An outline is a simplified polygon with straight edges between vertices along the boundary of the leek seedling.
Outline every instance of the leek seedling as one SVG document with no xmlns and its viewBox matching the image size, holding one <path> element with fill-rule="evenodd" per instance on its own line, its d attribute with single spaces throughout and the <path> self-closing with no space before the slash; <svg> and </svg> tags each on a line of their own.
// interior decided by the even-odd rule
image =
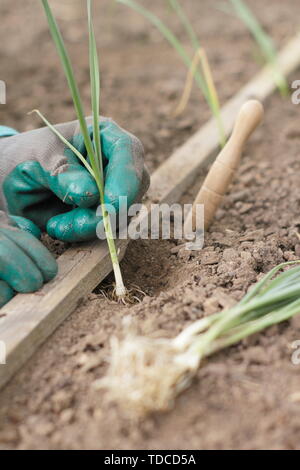
<svg viewBox="0 0 300 470">
<path fill-rule="evenodd" d="M 222 121 L 220 109 L 220 104 L 218 94 L 214 82 L 210 66 L 205 49 L 201 47 L 198 39 L 193 27 L 186 14 L 179 0 L 168 0 L 170 5 L 173 9 L 182 23 L 193 46 L 195 53 L 192 63 L 188 73 L 186 84 L 181 101 L 174 114 L 177 115 L 181 113 L 185 107 L 190 96 L 193 80 L 191 80 L 195 75 L 197 68 L 199 62 L 201 65 L 205 82 L 209 95 L 209 102 L 212 112 L 216 119 L 219 131 L 221 148 L 226 144 L 226 138 Z"/>
<path fill-rule="evenodd" d="M 189 55 L 180 41 L 175 35 L 160 18 L 134 0 L 116 0 L 117 2 L 128 6 L 142 15 L 156 27 L 177 52 L 190 72 L 193 76 L 197 85 L 201 91 L 211 110 L 211 111 L 217 122 L 219 131 L 220 144 L 223 148 L 226 142 L 226 139 L 224 129 L 221 118 L 219 101 L 216 97 L 216 92 L 215 87 L 211 88 L 211 81 L 207 81 L 204 73 L 204 77 L 194 64 L 194 60 Z M 183 24 L 190 38 L 195 51 L 195 58 L 199 53 L 200 45 L 195 33 L 183 9 L 177 0 L 169 0 L 170 4 Z M 183 94 L 187 97 L 187 91 Z"/>
<path fill-rule="evenodd" d="M 83 137 L 89 161 L 88 163 L 82 154 L 63 137 L 51 123 L 37 110 L 35 110 L 44 122 L 57 136 L 63 143 L 69 147 L 80 160 L 94 178 L 98 187 L 105 231 L 115 277 L 116 285 L 116 296 L 119 298 L 124 298 L 127 292 L 123 282 L 115 244 L 112 231 L 111 223 L 109 214 L 105 207 L 104 196 L 104 178 L 103 173 L 99 123 L 100 113 L 99 109 L 100 103 L 100 80 L 98 56 L 92 18 L 92 0 L 87 0 L 89 39 L 89 54 L 91 86 L 91 97 L 93 120 L 93 142 L 90 136 L 86 121 L 79 90 L 75 78 L 71 62 L 58 26 L 50 8 L 49 4 L 47 0 L 41 0 L 44 8 L 52 37 L 57 49 L 66 76 Z"/>
<path fill-rule="evenodd" d="M 241 0 L 229 0 L 238 16 L 248 29 L 259 46 L 264 58 L 271 68 L 274 78 L 274 80 L 282 96 L 288 96 L 289 92 L 289 88 L 288 83 L 285 77 L 281 72 L 278 66 L 277 57 L 277 52 L 275 46 L 271 37 L 266 33 L 253 13 L 245 1 Z"/>
<path fill-rule="evenodd" d="M 201 64 L 206 83 L 210 91 L 211 102 L 216 114 L 219 131 L 222 141 L 220 145 L 224 147 L 226 140 L 220 112 L 220 106 L 217 91 L 213 79 L 209 63 L 205 49 L 200 48 L 195 54 L 190 68 L 187 75 L 186 82 L 182 96 L 180 101 L 175 111 L 175 117 L 182 113 L 186 106 L 190 96 L 192 88 L 194 76 L 199 63 Z"/>
<path fill-rule="evenodd" d="M 200 45 L 199 41 L 193 27 L 180 3 L 180 1 L 176 0 L 168 0 L 168 1 L 170 5 L 176 13 L 178 17 L 183 25 L 188 35 L 193 46 L 195 51 L 199 50 L 201 46 Z"/>
<path fill-rule="evenodd" d="M 248 292 L 238 304 L 231 308 L 199 320 L 186 328 L 174 339 L 149 338 L 138 335 L 132 331 L 122 341 L 112 338 L 112 357 L 107 377 L 95 383 L 96 387 L 107 387 L 110 391 L 110 397 L 139 415 L 143 415 L 150 412 L 167 410 L 172 405 L 176 396 L 190 384 L 204 358 L 214 353 L 272 325 L 285 321 L 300 312 L 300 265 L 276 275 L 281 270 L 291 264 L 299 262 L 284 263 L 274 268 Z"/>
</svg>

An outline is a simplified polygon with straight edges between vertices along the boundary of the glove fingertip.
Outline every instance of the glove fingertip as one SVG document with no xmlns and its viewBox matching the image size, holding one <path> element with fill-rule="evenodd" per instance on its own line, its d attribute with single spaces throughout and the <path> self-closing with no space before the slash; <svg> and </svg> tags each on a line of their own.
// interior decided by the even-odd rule
<svg viewBox="0 0 300 470">
<path fill-rule="evenodd" d="M 4 281 L 0 281 L 0 308 L 2 307 L 11 300 L 14 296 L 14 292 L 12 288 Z"/>
<path fill-rule="evenodd" d="M 43 273 L 44 281 L 47 282 L 48 282 L 54 279 L 58 273 L 58 265 L 55 259 L 53 257 L 52 260 L 49 256 L 48 262 L 46 267 L 44 267 Z"/>
<path fill-rule="evenodd" d="M 48 222 L 46 227 L 46 231 L 50 237 L 54 239 L 58 239 L 57 234 L 57 230 L 59 223 L 60 216 L 53 216 Z"/>
<path fill-rule="evenodd" d="M 35 223 L 28 219 L 18 216 L 10 216 L 10 218 L 18 227 L 20 229 L 34 236 L 35 238 L 40 239 L 41 237 L 41 231 L 37 226 Z"/>
<path fill-rule="evenodd" d="M 99 192 L 96 183 L 94 179 L 85 168 L 75 165 L 70 165 L 69 170 L 52 177 L 49 180 L 52 191 L 65 203 L 70 205 L 74 205 L 85 208 L 95 205 L 99 199 Z"/>
<path fill-rule="evenodd" d="M 49 220 L 47 226 L 47 232 L 52 238 L 71 243 L 78 242 L 83 242 L 92 240 L 96 238 L 96 233 L 97 225 L 102 218 L 96 216 L 96 209 L 87 209 L 77 208 L 70 212 L 56 216 Z"/>
</svg>

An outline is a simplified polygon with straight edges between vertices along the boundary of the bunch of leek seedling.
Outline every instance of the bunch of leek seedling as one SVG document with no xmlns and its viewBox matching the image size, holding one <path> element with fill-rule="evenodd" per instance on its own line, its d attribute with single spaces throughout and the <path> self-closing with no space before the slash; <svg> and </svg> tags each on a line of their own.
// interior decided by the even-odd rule
<svg viewBox="0 0 300 470">
<path fill-rule="evenodd" d="M 251 33 L 258 45 L 266 62 L 272 71 L 276 85 L 282 96 L 287 96 L 289 93 L 289 88 L 288 83 L 284 75 L 282 74 L 278 65 L 276 48 L 271 37 L 266 33 L 261 25 L 245 1 L 241 0 L 229 0 L 234 8 L 235 12 Z"/>
<path fill-rule="evenodd" d="M 132 331 L 121 341 L 113 337 L 112 342 L 112 357 L 107 376 L 94 385 L 98 387 L 107 387 L 110 392 L 110 397 L 123 405 L 132 412 L 142 415 L 155 411 L 162 411 L 168 409 L 174 403 L 174 398 L 190 384 L 204 358 L 228 346 L 235 344 L 245 338 L 270 326 L 287 320 L 300 312 L 300 266 L 286 270 L 277 276 L 278 272 L 293 262 L 287 262 L 274 268 L 247 293 L 241 301 L 231 308 L 199 320 L 189 326 L 173 339 L 161 339 L 141 336 Z"/>
<path fill-rule="evenodd" d="M 220 106 L 218 96 L 212 78 L 212 76 L 206 56 L 200 45 L 194 30 L 184 10 L 178 0 L 167 0 L 181 21 L 191 41 L 194 51 L 194 60 L 190 56 L 180 41 L 176 36 L 166 25 L 160 18 L 134 0 L 115 0 L 118 2 L 126 5 L 142 15 L 157 28 L 176 51 L 181 58 L 188 69 L 202 93 L 210 108 L 212 113 L 216 120 L 218 127 L 220 144 L 223 148 L 226 142 L 226 139 L 220 111 Z M 189 90 L 184 93 L 184 98 L 178 108 L 182 110 L 184 106 L 182 104 L 186 102 L 189 95 L 191 81 L 188 76 L 186 90 Z M 203 70 L 203 74 L 199 71 L 198 64 L 199 60 Z"/>
<path fill-rule="evenodd" d="M 72 97 L 76 113 L 84 140 L 85 145 L 89 161 L 86 160 L 82 154 L 62 136 L 52 124 L 37 110 L 35 110 L 44 122 L 57 136 L 63 143 L 71 149 L 94 178 L 98 187 L 105 231 L 115 277 L 116 285 L 115 291 L 117 298 L 124 298 L 126 294 L 126 289 L 124 285 L 119 264 L 116 248 L 113 236 L 111 223 L 109 214 L 105 207 L 104 196 L 104 182 L 100 134 L 99 124 L 100 120 L 100 81 L 99 64 L 95 36 L 92 19 L 92 0 L 87 0 L 89 37 L 89 55 L 91 87 L 91 99 L 93 119 L 93 142 L 90 136 L 86 121 L 79 90 L 74 75 L 73 68 L 62 37 L 47 0 L 41 0 L 44 8 L 52 37 L 60 57 Z"/>
</svg>

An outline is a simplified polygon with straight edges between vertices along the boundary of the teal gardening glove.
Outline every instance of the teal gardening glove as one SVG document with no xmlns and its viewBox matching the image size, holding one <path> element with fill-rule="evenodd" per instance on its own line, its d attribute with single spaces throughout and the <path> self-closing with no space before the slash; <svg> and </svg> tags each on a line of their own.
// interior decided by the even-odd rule
<svg viewBox="0 0 300 470">
<path fill-rule="evenodd" d="M 42 287 L 43 283 L 49 281 L 54 278 L 57 273 L 57 265 L 55 260 L 50 253 L 38 239 L 40 235 L 40 231 L 36 225 L 28 220 L 20 217 L 9 217 L 2 211 L 0 211 L 0 308 L 13 297 L 15 292 L 26 293 L 35 291 Z"/>
<path fill-rule="evenodd" d="M 99 204 L 99 194 L 95 181 L 69 148 L 65 146 L 49 128 L 42 128 L 36 130 L 0 139 L 0 208 L 12 214 L 28 218 L 52 237 L 67 242 L 73 242 L 90 240 L 96 238 L 96 227 L 102 217 L 96 217 L 96 208 Z M 114 206 L 118 212 L 119 197 L 125 196 L 129 206 L 141 198 L 149 186 L 149 176 L 144 167 L 144 154 L 142 145 L 137 138 L 123 130 L 112 120 L 102 117 L 100 122 L 101 142 L 105 175 L 105 202 Z M 80 128 L 77 121 L 57 125 L 58 131 L 86 157 L 86 152 L 83 139 L 80 133 Z M 91 121 L 88 117 L 87 122 L 92 137 Z"/>
<path fill-rule="evenodd" d="M 102 217 L 96 217 L 96 208 L 99 204 L 99 194 L 94 180 L 70 149 L 64 146 L 51 130 L 43 128 L 20 134 L 8 128 L 0 128 L 0 165 L 0 209 L 16 216 L 15 220 L 20 228 L 34 232 L 37 236 L 38 229 L 35 224 L 42 229 L 46 229 L 50 236 L 68 242 L 86 241 L 96 238 L 96 227 Z M 128 206 L 141 199 L 149 185 L 149 176 L 144 166 L 143 148 L 139 140 L 119 127 L 111 119 L 101 118 L 100 124 L 101 142 L 105 175 L 105 202 L 111 204 L 119 210 L 119 197 L 124 196 L 128 197 Z M 12 295 L 13 289 L 19 292 L 26 292 L 38 289 L 41 284 L 34 281 L 28 286 L 20 280 L 18 286 L 9 277 L 5 279 L 3 272 L 8 270 L 14 278 L 14 270 L 19 272 L 19 262 L 16 257 L 10 256 L 0 266 L 0 279 L 5 281 L 0 290 L 0 305 Z M 59 132 L 85 156 L 86 152 L 78 121 L 57 125 Z M 44 247 L 36 251 L 36 258 L 32 259 L 39 266 L 43 265 L 43 259 L 46 255 L 51 257 L 53 265 L 57 265 Z M 0 234 L 3 226 L 7 237 L 7 230 L 17 232 L 16 228 L 11 229 L 11 222 L 0 221 Z M 45 282 L 55 276 L 56 271 L 52 266 L 42 278 Z M 0 242 L 0 258 L 2 253 L 1 246 L 6 246 L 1 237 Z M 87 119 L 91 136 L 92 134 L 91 120 Z M 34 239 L 34 246 L 42 245 Z M 28 233 L 24 232 L 24 236 L 28 238 Z M 26 245 L 25 240 L 22 245 Z"/>
</svg>

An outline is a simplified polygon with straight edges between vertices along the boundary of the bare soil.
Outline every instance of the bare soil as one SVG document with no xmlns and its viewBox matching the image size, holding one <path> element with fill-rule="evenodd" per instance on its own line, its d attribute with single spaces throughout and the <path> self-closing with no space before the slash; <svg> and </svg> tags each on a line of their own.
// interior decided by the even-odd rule
<svg viewBox="0 0 300 470">
<path fill-rule="evenodd" d="M 266 104 L 266 119 L 249 144 L 238 174 L 206 238 L 204 250 L 192 254 L 177 248 L 173 241 L 137 241 L 130 244 L 122 266 L 127 283 L 136 285 L 146 294 L 141 303 L 128 307 L 117 305 L 103 298 L 100 286 L 84 300 L 71 317 L 61 326 L 0 395 L 0 449 L 151 449 L 300 449 L 300 368 L 291 363 L 292 341 L 300 339 L 300 318 L 272 328 L 214 356 L 204 364 L 191 388 L 178 399 L 174 410 L 166 414 L 149 417 L 137 426 L 122 415 L 116 406 L 106 403 L 102 392 L 93 390 L 92 383 L 106 372 L 109 349 L 109 337 L 120 333 L 123 316 L 132 315 L 146 331 L 153 329 L 171 337 L 192 321 L 235 303 L 261 275 L 279 262 L 300 258 L 300 238 L 299 151 L 300 145 L 299 108 L 275 94 Z M 147 164 L 152 171 L 209 118 L 209 112 L 196 89 L 184 115 L 177 119 L 172 118 L 171 112 L 178 101 L 185 79 L 185 71 L 177 57 L 156 31 L 135 14 L 121 7 L 113 8 L 108 0 L 97 10 L 96 19 L 102 51 L 103 86 L 103 112 L 140 137 L 145 145 Z M 1 0 L 1 77 L 8 85 L 8 105 L 0 108 L 2 122 L 24 131 L 39 125 L 26 115 L 27 110 L 38 107 L 53 121 L 73 120 L 72 106 L 42 12 L 33 0 L 19 3 L 17 8 L 8 0 Z M 251 39 L 238 20 L 215 9 L 209 0 L 186 0 L 186 4 L 211 61 L 222 103 L 234 94 L 259 68 L 256 50 Z M 88 106 L 88 74 L 84 1 L 52 0 L 74 59 L 85 101 Z M 292 0 L 269 0 L 264 2 L 248 0 L 278 45 L 282 45 L 297 31 L 300 5 Z M 170 14 L 163 2 L 151 1 L 153 10 L 170 21 Z M 196 188 L 192 188 L 183 201 L 191 201 Z M 175 30 L 184 38 L 181 28 L 175 20 Z"/>
</svg>

